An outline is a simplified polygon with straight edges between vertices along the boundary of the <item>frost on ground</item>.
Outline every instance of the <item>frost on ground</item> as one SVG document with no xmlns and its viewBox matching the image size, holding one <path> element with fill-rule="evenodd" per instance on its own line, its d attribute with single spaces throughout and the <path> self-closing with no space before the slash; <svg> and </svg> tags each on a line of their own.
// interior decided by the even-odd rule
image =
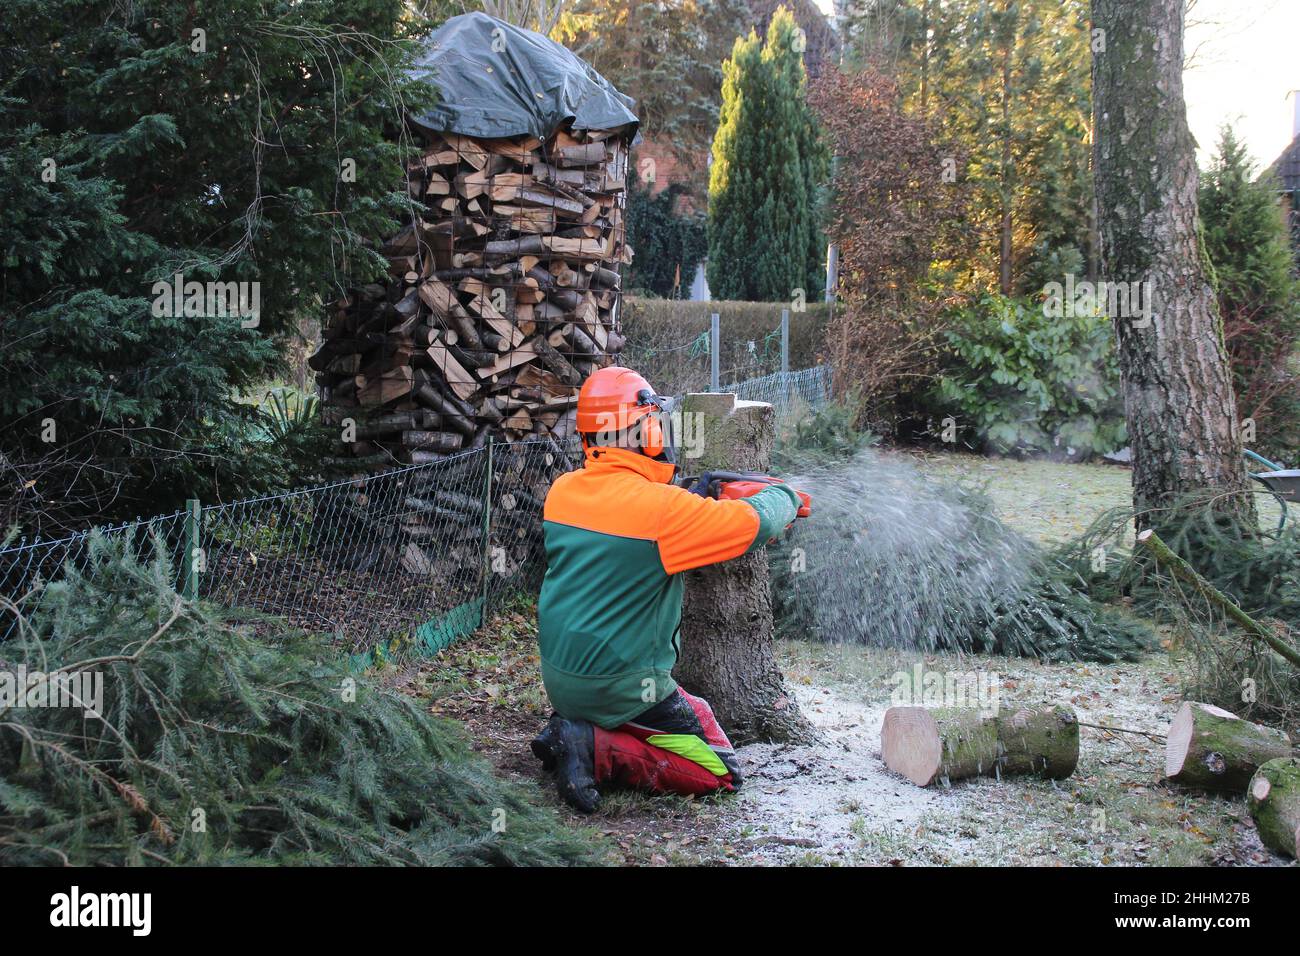
<svg viewBox="0 0 1300 956">
<path fill-rule="evenodd" d="M 949 803 L 947 793 L 917 788 L 887 773 L 879 758 L 879 737 L 885 706 L 868 704 L 829 690 L 802 687 L 796 694 L 800 707 L 825 738 L 825 744 L 795 747 L 756 743 L 739 750 L 746 776 L 728 831 L 739 850 L 751 850 L 755 861 L 800 862 L 804 858 L 820 858 L 826 861 L 857 862 L 867 832 L 897 830 L 901 833 L 914 831 L 926 816 Z"/>
<path fill-rule="evenodd" d="M 464 721 L 476 748 L 576 826 L 595 826 L 615 847 L 614 862 L 656 865 L 963 865 L 1250 865 L 1286 863 L 1262 849 L 1242 801 L 1187 793 L 1162 786 L 1163 740 L 1083 726 L 1080 764 L 1072 778 L 1058 782 L 1019 778 L 959 782 L 950 788 L 921 789 L 887 771 L 880 759 L 880 729 L 894 686 L 892 677 L 921 663 L 927 670 L 995 673 L 1000 701 L 1070 704 L 1081 721 L 1162 736 L 1180 702 L 1177 657 L 1158 652 L 1140 665 L 1052 664 L 985 656 L 926 655 L 856 646 L 784 641 L 777 644 L 781 665 L 799 705 L 824 734 L 824 743 L 809 747 L 749 746 L 740 749 L 748 780 L 736 795 L 704 800 L 610 792 L 595 818 L 580 817 L 561 805 L 526 745 L 550 712 L 540 681 L 535 646 L 535 619 L 530 609 L 499 614 L 491 627 L 393 678 L 403 689 L 428 701 L 432 712 Z"/>
<path fill-rule="evenodd" d="M 921 658 L 865 648 L 836 648 L 792 642 L 782 646 L 783 661 L 801 707 L 826 738 L 819 746 L 787 747 L 761 744 L 740 748 L 748 780 L 723 824 L 723 836 L 747 862 L 762 864 L 929 865 L 1023 865 L 1258 864 L 1286 862 L 1267 853 L 1259 843 L 1242 801 L 1179 792 L 1161 785 L 1164 731 L 1178 704 L 1178 674 L 1164 657 L 1135 665 L 1045 664 L 1015 659 L 926 656 L 926 670 L 995 671 L 1003 707 L 1014 701 L 1070 704 L 1081 722 L 1148 734 L 1082 727 L 1080 764 L 1072 778 L 1057 782 L 1023 778 L 965 780 L 946 788 L 921 789 L 887 771 L 880 757 L 880 731 L 896 671 L 909 670 Z"/>
<path fill-rule="evenodd" d="M 577 826 L 592 826 L 613 844 L 613 862 L 648 864 L 782 865 L 789 864 L 932 865 L 1258 865 L 1287 863 L 1262 849 L 1242 800 L 1187 793 L 1162 785 L 1164 733 L 1181 700 L 1180 650 L 1157 650 L 1140 664 L 1046 664 L 1024 659 L 920 654 L 905 651 L 793 641 L 777 642 L 780 664 L 804 712 L 825 735 L 822 745 L 792 748 L 758 744 L 741 750 L 748 781 L 737 795 L 702 800 L 610 792 L 596 817 L 582 818 L 561 806 L 526 745 L 551 712 L 537 670 L 535 609 L 526 604 L 497 614 L 490 626 L 402 674 L 398 682 L 438 714 L 463 720 L 477 748 Z M 880 730 L 898 672 L 909 672 L 920 661 L 928 671 L 993 673 L 1002 703 L 1070 704 L 1082 723 L 1122 728 L 1130 734 L 1082 726 L 1080 765 L 1069 779 L 1055 782 L 1026 778 L 964 780 L 947 789 L 921 789 L 887 771 L 880 759 Z M 1002 518 L 1035 541 L 1050 544 L 1081 531 L 1099 512 L 1128 500 L 1128 473 L 1116 467 L 943 456 L 910 456 L 925 473 L 986 484 Z"/>
</svg>

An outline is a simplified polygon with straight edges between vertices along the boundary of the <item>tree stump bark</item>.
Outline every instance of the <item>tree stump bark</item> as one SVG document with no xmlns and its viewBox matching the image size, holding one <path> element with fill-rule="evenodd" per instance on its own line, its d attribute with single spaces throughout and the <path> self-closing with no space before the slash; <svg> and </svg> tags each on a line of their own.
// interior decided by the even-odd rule
<svg viewBox="0 0 1300 956">
<path fill-rule="evenodd" d="M 776 664 L 773 647 L 774 633 L 767 554 L 763 549 L 726 563 L 687 572 L 683 610 L 681 654 L 673 675 L 685 689 L 708 700 L 733 743 L 740 745 L 755 742 L 807 742 L 817 739 L 816 731 L 801 713 Z M 683 435 L 684 470 L 692 472 L 714 469 L 767 472 L 775 433 L 775 412 L 769 403 L 737 402 L 733 394 L 690 394 L 682 401 Z"/>
<path fill-rule="evenodd" d="M 881 737 L 882 757 L 888 768 L 922 787 L 978 776 L 1035 775 L 1061 780 L 1073 774 L 1079 756 L 1079 727 L 1073 710 L 1064 706 L 1021 707 L 997 716 L 983 716 L 978 710 L 957 708 L 892 707 L 886 712 Z"/>
<path fill-rule="evenodd" d="M 1261 765 L 1275 758 L 1292 756 L 1291 742 L 1285 732 L 1244 720 L 1225 710 L 1208 704 L 1188 702 L 1183 704 L 1170 726 L 1166 747 L 1166 777 L 1171 782 L 1200 789 L 1241 793 Z"/>
<path fill-rule="evenodd" d="M 1248 789 L 1248 804 L 1262 841 L 1269 849 L 1297 858 L 1300 844 L 1300 759 L 1288 757 L 1269 760 L 1258 768 Z"/>
</svg>

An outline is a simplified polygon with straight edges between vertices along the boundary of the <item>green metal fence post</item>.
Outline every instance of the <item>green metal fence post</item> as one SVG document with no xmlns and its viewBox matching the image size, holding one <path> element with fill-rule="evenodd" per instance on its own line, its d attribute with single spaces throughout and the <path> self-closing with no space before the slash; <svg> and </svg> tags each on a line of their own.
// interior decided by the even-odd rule
<svg viewBox="0 0 1300 956">
<path fill-rule="evenodd" d="M 188 499 L 186 504 L 185 537 L 183 596 L 190 601 L 197 600 L 199 575 L 197 553 L 200 547 L 202 515 L 200 499 Z"/>
<path fill-rule="evenodd" d="M 483 511 L 481 532 L 482 537 L 481 586 L 481 615 L 480 626 L 485 625 L 487 620 L 487 602 L 488 582 L 491 569 L 490 540 L 491 486 L 493 471 L 493 437 L 489 435 L 486 447 L 486 464 L 483 491 Z"/>
<path fill-rule="evenodd" d="M 710 390 L 715 393 L 720 391 L 720 314 L 715 312 L 711 314 L 710 337 Z"/>
<path fill-rule="evenodd" d="M 789 340 L 790 310 L 786 308 L 781 311 L 780 331 L 781 335 L 781 373 L 780 377 L 784 407 L 783 414 L 789 413 L 791 394 L 789 360 Z"/>
</svg>

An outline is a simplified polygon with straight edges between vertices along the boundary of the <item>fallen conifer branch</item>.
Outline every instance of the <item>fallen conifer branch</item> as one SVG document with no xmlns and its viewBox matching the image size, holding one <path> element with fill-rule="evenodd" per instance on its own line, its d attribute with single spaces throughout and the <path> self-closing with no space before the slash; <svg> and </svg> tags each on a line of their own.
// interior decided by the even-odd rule
<svg viewBox="0 0 1300 956">
<path fill-rule="evenodd" d="M 1228 617 L 1241 626 L 1248 634 L 1264 643 L 1293 665 L 1300 667 L 1300 651 L 1289 645 L 1249 615 L 1238 605 L 1211 584 L 1183 559 L 1172 551 L 1151 528 L 1138 533 L 1137 541 L 1148 549 L 1159 563 L 1177 577 L 1188 583 L 1202 595 L 1222 609 Z"/>
</svg>

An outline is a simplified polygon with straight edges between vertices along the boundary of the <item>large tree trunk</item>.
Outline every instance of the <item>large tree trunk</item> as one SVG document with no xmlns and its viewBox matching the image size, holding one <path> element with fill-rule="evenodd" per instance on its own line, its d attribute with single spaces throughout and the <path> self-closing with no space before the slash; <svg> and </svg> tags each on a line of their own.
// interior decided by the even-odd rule
<svg viewBox="0 0 1300 956">
<path fill-rule="evenodd" d="M 816 733 L 801 713 L 776 664 L 773 649 L 774 633 L 767 554 L 761 550 L 729 562 L 687 572 L 682 624 L 681 655 L 673 675 L 685 689 L 708 700 L 733 743 L 809 741 Z M 686 460 L 684 466 L 693 473 L 711 469 L 767 472 L 776 428 L 771 404 L 736 401 L 733 394 L 688 394 L 683 403 L 683 417 L 703 426 L 688 433 L 687 440 L 696 439 L 703 456 Z"/>
<path fill-rule="evenodd" d="M 1094 52 L 1095 185 L 1099 208 L 1103 278 L 1109 283 L 1139 283 L 1145 308 L 1111 310 L 1117 333 L 1129 436 L 1134 460 L 1133 485 L 1139 528 L 1155 523 L 1148 509 L 1209 489 L 1225 496 L 1220 501 L 1244 517 L 1254 517 L 1242 457 L 1237 412 L 1217 305 L 1198 240 L 1197 175 L 1194 141 L 1187 126 L 1182 81 L 1184 0 L 1092 0 L 1093 29 L 1104 31 L 1104 48 Z"/>
</svg>

